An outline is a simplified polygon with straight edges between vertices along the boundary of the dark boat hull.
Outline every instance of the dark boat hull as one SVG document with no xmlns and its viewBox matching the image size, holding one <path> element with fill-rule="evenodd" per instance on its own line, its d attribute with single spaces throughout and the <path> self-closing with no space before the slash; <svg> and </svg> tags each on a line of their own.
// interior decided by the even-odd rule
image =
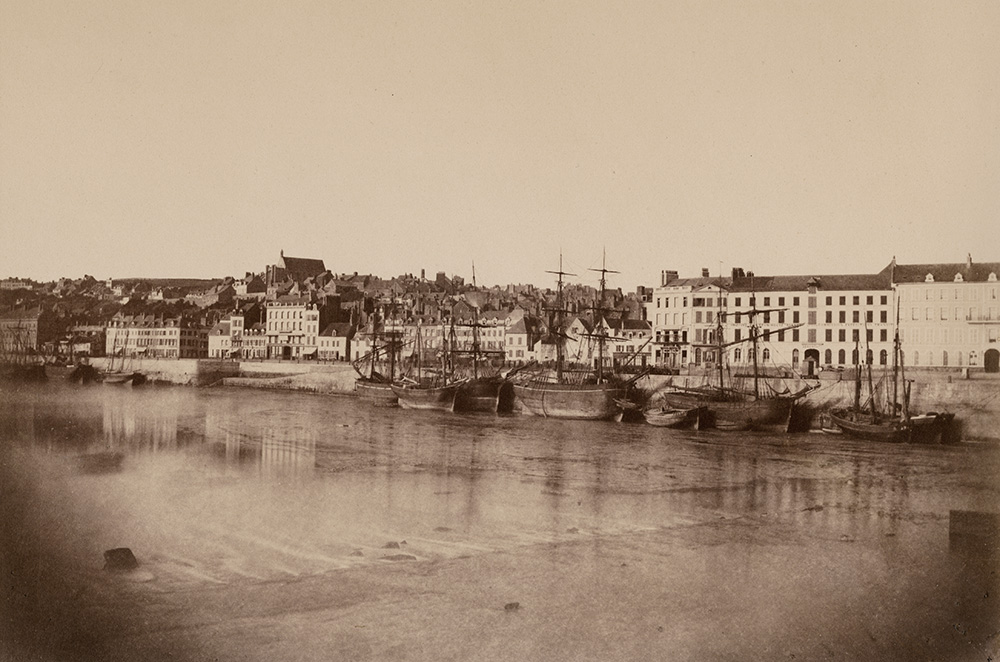
<svg viewBox="0 0 1000 662">
<path fill-rule="evenodd" d="M 722 430 L 741 431 L 771 428 L 788 424 L 795 398 L 786 397 L 737 399 L 731 400 L 715 400 L 708 396 L 690 393 L 668 393 L 663 397 L 669 406 L 679 409 L 691 409 L 703 406 L 705 411 L 702 417 L 702 424 Z"/>
<path fill-rule="evenodd" d="M 497 413 L 512 411 L 514 398 L 512 385 L 501 377 L 472 379 L 462 384 L 457 391 L 455 403 L 455 411 L 464 412 Z"/>
<path fill-rule="evenodd" d="M 403 385 L 393 384 L 391 388 L 397 397 L 400 407 L 407 409 L 454 411 L 456 395 L 460 384 L 455 384 L 434 387 L 415 385 Z"/>
<path fill-rule="evenodd" d="M 845 435 L 857 439 L 893 443 L 942 443 L 949 439 L 949 430 L 955 415 L 946 413 L 930 413 L 912 417 L 908 420 L 890 419 L 872 420 L 871 414 L 842 409 L 830 411 L 829 416 L 832 423 L 842 430 Z"/>
<path fill-rule="evenodd" d="M 355 387 L 359 397 L 378 406 L 385 406 L 389 407 L 398 405 L 398 398 L 394 391 L 390 383 L 373 381 L 366 379 L 357 379 L 355 383 Z"/>
<path fill-rule="evenodd" d="M 515 384 L 513 388 L 515 395 L 526 413 L 545 417 L 593 420 L 620 420 L 624 410 L 616 400 L 625 400 L 627 388 L 621 386 L 606 384 L 581 385 L 548 383 L 542 383 Z"/>
</svg>

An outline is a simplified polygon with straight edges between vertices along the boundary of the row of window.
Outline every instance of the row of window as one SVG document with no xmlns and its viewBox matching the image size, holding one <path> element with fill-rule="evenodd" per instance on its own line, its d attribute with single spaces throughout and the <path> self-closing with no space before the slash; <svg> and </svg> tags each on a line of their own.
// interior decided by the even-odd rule
<svg viewBox="0 0 1000 662">
<path fill-rule="evenodd" d="M 965 286 L 967 287 L 939 288 L 922 287 L 916 288 L 900 288 L 899 293 L 900 300 L 905 301 L 936 300 L 968 300 L 979 301 L 982 288 Z M 987 300 L 998 300 L 998 287 L 991 287 L 985 291 L 984 296 Z"/>
</svg>

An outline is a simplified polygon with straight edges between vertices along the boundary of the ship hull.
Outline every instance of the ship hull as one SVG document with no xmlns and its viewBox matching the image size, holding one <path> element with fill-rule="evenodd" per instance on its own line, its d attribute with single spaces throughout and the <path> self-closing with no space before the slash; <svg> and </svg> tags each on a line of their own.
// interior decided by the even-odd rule
<svg viewBox="0 0 1000 662">
<path fill-rule="evenodd" d="M 511 412 L 514 397 L 511 383 L 501 378 L 480 378 L 470 380 L 462 384 L 457 391 L 455 403 L 455 411 L 462 412 L 497 413 Z"/>
<path fill-rule="evenodd" d="M 644 420 L 651 425 L 659 427 L 676 428 L 682 428 L 694 426 L 700 427 L 699 422 L 704 410 L 703 406 L 689 409 L 656 409 L 643 411 Z"/>
<path fill-rule="evenodd" d="M 795 399 L 785 397 L 724 400 L 713 400 L 709 397 L 686 393 L 668 393 L 664 398 L 669 406 L 680 409 L 689 409 L 699 407 L 706 408 L 701 421 L 703 425 L 721 430 L 740 431 L 765 429 L 780 426 L 787 426 Z"/>
<path fill-rule="evenodd" d="M 355 382 L 355 388 L 359 397 L 377 406 L 383 406 L 390 407 L 398 405 L 398 398 L 389 383 L 373 381 L 366 379 L 357 379 Z"/>
<path fill-rule="evenodd" d="M 454 411 L 456 396 L 460 384 L 452 384 L 436 387 L 412 385 L 403 385 L 393 384 L 391 388 L 397 397 L 399 406 L 406 409 Z"/>
<path fill-rule="evenodd" d="M 525 413 L 546 417 L 557 418 L 595 420 L 620 420 L 624 410 L 615 400 L 625 400 L 627 388 L 605 384 L 582 385 L 547 383 L 535 383 L 533 384 L 515 384 L 513 390 Z"/>
<path fill-rule="evenodd" d="M 895 419 L 872 420 L 871 415 L 843 409 L 829 411 L 830 421 L 842 431 L 845 436 L 857 439 L 890 443 L 943 443 L 947 438 L 947 433 L 954 418 L 954 414 L 943 414 L 931 413 L 913 417 L 906 421 Z"/>
</svg>

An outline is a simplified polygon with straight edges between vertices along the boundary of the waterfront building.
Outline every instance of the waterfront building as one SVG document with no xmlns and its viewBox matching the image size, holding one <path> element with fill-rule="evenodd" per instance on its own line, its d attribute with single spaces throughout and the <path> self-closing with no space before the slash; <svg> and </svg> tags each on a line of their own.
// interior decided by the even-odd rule
<svg viewBox="0 0 1000 662">
<path fill-rule="evenodd" d="M 717 316 L 725 311 L 728 279 L 710 277 L 706 268 L 700 278 L 679 278 L 676 271 L 661 271 L 661 285 L 653 290 L 646 308 L 646 318 L 650 323 L 653 336 L 652 365 L 678 370 L 692 365 L 710 367 L 716 359 L 716 351 L 708 346 L 716 343 Z"/>
<path fill-rule="evenodd" d="M 971 368 L 993 373 L 1000 372 L 1000 262 L 973 264 L 971 254 L 964 263 L 897 265 L 894 260 L 890 266 L 893 281 L 899 300 L 899 331 L 903 344 L 905 365 L 911 368 Z"/>
<path fill-rule="evenodd" d="M 318 351 L 318 338 L 320 331 L 329 321 L 326 317 L 326 308 L 313 303 L 308 296 L 287 295 L 266 303 L 266 316 L 267 352 L 268 358 L 295 359 L 315 358 Z"/>
<path fill-rule="evenodd" d="M 125 315 L 119 312 L 110 321 L 105 331 L 105 355 L 110 356 L 142 357 L 175 359 L 182 358 L 207 358 L 209 334 L 208 330 L 181 317 L 167 318 L 156 317 L 152 315 Z"/>
<path fill-rule="evenodd" d="M 738 275 L 730 282 L 724 329 L 725 341 L 734 342 L 749 338 L 751 322 L 756 326 L 760 335 L 757 362 L 760 367 L 784 369 L 807 376 L 815 375 L 822 369 L 853 367 L 861 362 L 884 366 L 891 364 L 893 333 L 893 295 L 888 268 L 876 274 L 769 276 Z M 730 364 L 749 366 L 754 360 L 752 343 L 743 343 L 729 348 Z"/>
<path fill-rule="evenodd" d="M 283 285 L 286 281 L 301 283 L 326 271 L 323 259 L 286 257 L 282 249 L 278 262 L 273 265 L 268 265 L 265 270 L 264 284 L 269 298 L 273 299 L 284 289 Z"/>
<path fill-rule="evenodd" d="M 628 365 L 641 369 L 653 364 L 654 350 L 652 339 L 652 326 L 647 320 L 631 319 L 613 319 L 607 321 L 605 327 L 608 338 L 607 343 L 612 360 L 612 366 L 619 367 Z"/>
<path fill-rule="evenodd" d="M 318 346 L 318 359 L 332 361 L 346 361 L 351 359 L 351 340 L 354 334 L 354 328 L 350 323 L 337 322 L 328 324 L 319 335 Z"/>
</svg>

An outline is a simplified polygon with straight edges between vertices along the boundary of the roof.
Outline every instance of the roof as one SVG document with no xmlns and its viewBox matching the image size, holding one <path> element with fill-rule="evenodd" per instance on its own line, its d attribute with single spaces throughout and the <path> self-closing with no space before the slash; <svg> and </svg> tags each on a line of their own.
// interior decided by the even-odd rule
<svg viewBox="0 0 1000 662">
<path fill-rule="evenodd" d="M 326 337 L 344 337 L 349 338 L 353 336 L 354 327 L 348 322 L 338 322 L 336 323 L 331 323 L 318 335 Z"/>
<path fill-rule="evenodd" d="M 892 289 L 889 274 L 884 271 L 875 274 L 799 275 L 757 276 L 734 279 L 729 289 L 730 293 L 749 292 L 774 292 L 805 291 L 814 286 L 818 289 L 827 291 L 886 290 Z"/>
<path fill-rule="evenodd" d="M 281 266 L 287 271 L 297 274 L 311 276 L 319 274 L 327 270 L 322 259 L 304 258 L 281 256 Z"/>
<path fill-rule="evenodd" d="M 932 276 L 934 282 L 954 282 L 957 274 L 961 274 L 963 282 L 988 282 L 992 273 L 995 280 L 1000 277 L 1000 262 L 984 263 L 967 263 L 944 263 L 936 264 L 890 265 L 883 271 L 890 271 L 894 283 L 924 283 L 928 274 Z"/>
<path fill-rule="evenodd" d="M 611 320 L 606 320 L 610 328 L 614 329 L 646 331 L 651 330 L 652 326 L 648 320 L 630 319 L 613 319 Z"/>
<path fill-rule="evenodd" d="M 695 278 L 680 278 L 669 281 L 661 287 L 686 287 L 697 288 L 712 285 L 723 287 L 727 287 L 731 279 L 719 277 L 697 277 Z"/>
</svg>

